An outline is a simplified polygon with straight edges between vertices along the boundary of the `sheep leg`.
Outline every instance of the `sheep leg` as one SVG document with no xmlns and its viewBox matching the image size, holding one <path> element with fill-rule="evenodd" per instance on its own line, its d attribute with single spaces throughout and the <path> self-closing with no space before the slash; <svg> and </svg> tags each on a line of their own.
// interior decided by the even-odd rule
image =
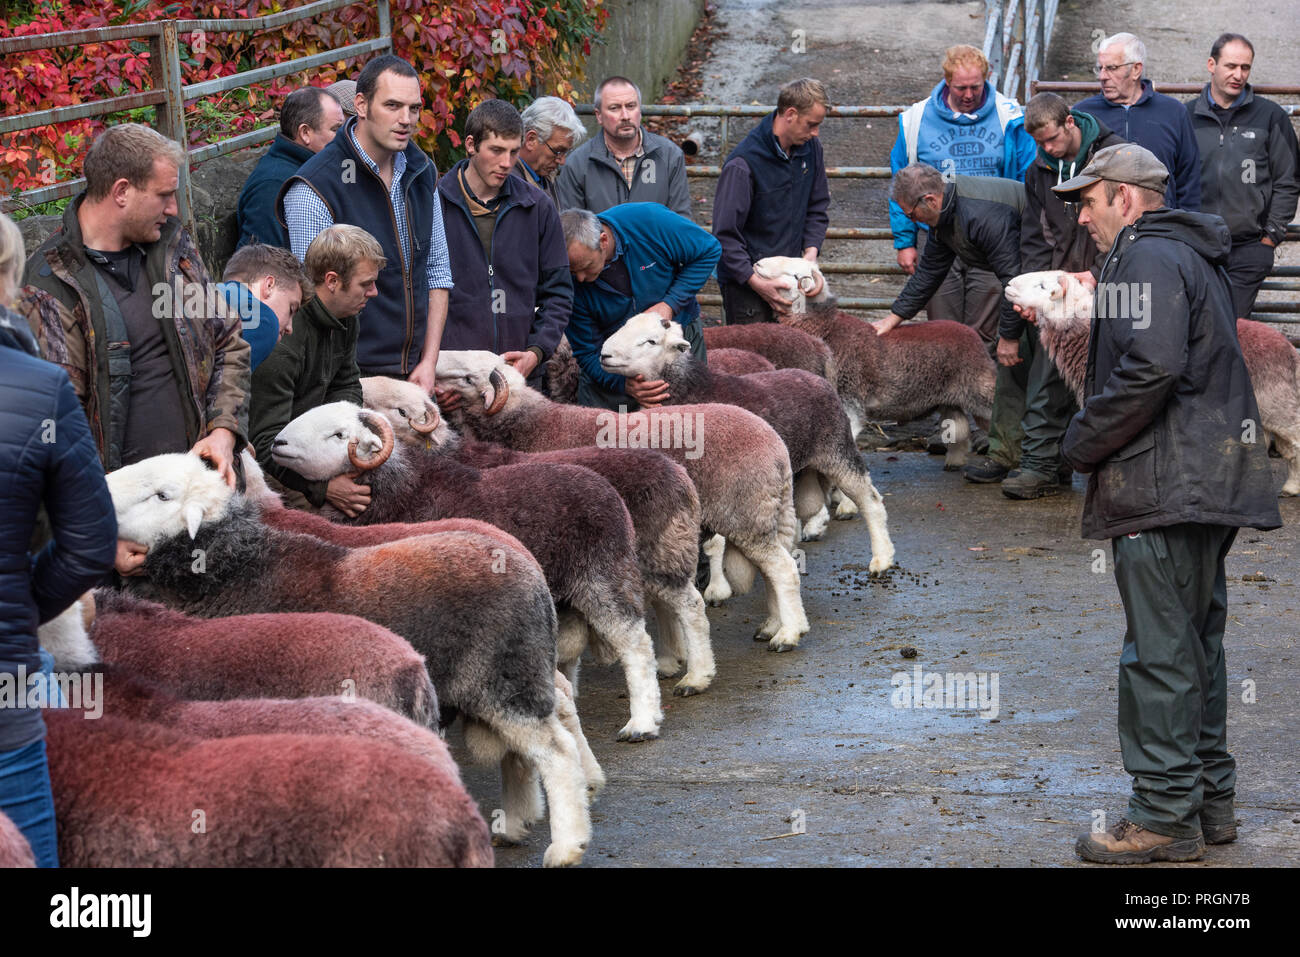
<svg viewBox="0 0 1300 957">
<path fill-rule="evenodd" d="M 865 426 L 865 419 L 861 402 L 841 394 L 841 402 L 849 421 L 851 433 L 855 443 Z"/>
<path fill-rule="evenodd" d="M 595 757 L 583 732 L 574 701 L 572 687 L 566 678 L 557 670 L 555 682 L 556 686 L 556 713 L 561 723 L 573 737 L 577 746 L 589 795 L 592 799 L 602 790 L 606 782 L 606 778 Z"/>
<path fill-rule="evenodd" d="M 658 652 L 656 656 L 657 673 L 660 678 L 673 678 L 681 671 L 683 664 L 683 651 L 676 619 L 660 599 L 652 599 L 652 604 L 658 624 L 658 639 L 656 645 Z"/>
<path fill-rule="evenodd" d="M 872 557 L 869 567 L 870 573 L 879 575 L 894 564 L 894 548 L 888 531 L 886 510 L 881 496 L 874 486 L 866 468 L 862 467 L 859 460 L 857 470 L 851 467 L 836 471 L 831 477 L 836 484 L 859 508 L 867 525 L 872 547 Z"/>
<path fill-rule="evenodd" d="M 633 619 L 618 615 L 602 606 L 588 610 L 588 619 L 599 642 L 612 651 L 622 665 L 629 692 L 630 720 L 618 733 L 618 741 L 636 742 L 657 738 L 663 717 L 652 642 L 646 631 L 643 618 Z"/>
<path fill-rule="evenodd" d="M 964 410 L 952 407 L 947 407 L 940 410 L 941 436 L 945 443 L 947 450 L 943 468 L 947 471 L 957 470 L 966 465 L 970 451 L 970 423 Z"/>
<path fill-rule="evenodd" d="M 800 472 L 796 480 L 794 490 L 794 500 L 797 518 L 803 522 L 801 541 L 814 541 L 821 538 L 829 524 L 830 515 L 825 503 L 825 497 L 819 477 L 814 469 L 805 469 Z"/>
<path fill-rule="evenodd" d="M 572 866 L 580 863 L 591 835 L 590 820 L 586 798 L 586 784 L 576 741 L 553 712 L 545 718 L 498 719 L 495 729 L 508 746 L 536 768 L 540 776 L 550 810 L 551 843 L 545 851 L 543 863 L 546 867 Z"/>
<path fill-rule="evenodd" d="M 798 567 L 792 554 L 777 542 L 769 541 L 740 546 L 748 559 L 756 565 L 765 578 L 768 594 L 769 616 L 755 635 L 756 641 L 769 637 L 769 649 L 775 651 L 787 651 L 797 647 L 801 636 L 810 629 L 800 595 L 800 583 Z"/>
<path fill-rule="evenodd" d="M 587 620 L 576 612 L 566 609 L 558 613 L 557 658 L 562 667 L 579 660 L 588 643 L 590 635 Z M 574 681 L 577 671 L 569 680 Z"/>
<path fill-rule="evenodd" d="M 709 582 L 703 594 L 704 599 L 710 606 L 717 606 L 732 597 L 733 592 L 723 568 L 723 558 L 727 540 L 722 536 L 716 534 L 704 542 L 703 549 L 710 561 L 710 569 Z"/>
<path fill-rule="evenodd" d="M 709 637 L 709 626 L 703 598 L 695 587 L 689 583 L 682 587 L 664 591 L 653 601 L 661 622 L 672 620 L 674 637 L 684 639 L 687 673 L 674 687 L 674 695 L 687 696 L 700 693 L 707 689 L 716 673 L 716 667 Z"/>
<path fill-rule="evenodd" d="M 494 835 L 494 844 L 521 844 L 530 825 L 540 819 L 543 813 L 543 800 L 535 768 L 514 751 L 507 751 L 500 761 L 504 818 L 504 829 L 502 833 Z"/>
<path fill-rule="evenodd" d="M 819 473 L 820 483 L 826 498 L 834 507 L 833 518 L 838 521 L 848 520 L 860 513 L 855 503 L 823 473 Z M 856 455 L 856 444 L 853 449 Z"/>
<path fill-rule="evenodd" d="M 1288 465 L 1288 477 L 1280 492 L 1284 496 L 1293 496 L 1300 495 L 1300 445 L 1290 437 L 1280 432 L 1273 432 L 1272 437 L 1278 451 L 1286 461 Z"/>
<path fill-rule="evenodd" d="M 580 669 L 580 659 L 574 659 L 574 660 L 558 664 L 558 670 L 568 681 L 571 696 L 576 700 L 578 693 L 578 681 Z"/>
</svg>

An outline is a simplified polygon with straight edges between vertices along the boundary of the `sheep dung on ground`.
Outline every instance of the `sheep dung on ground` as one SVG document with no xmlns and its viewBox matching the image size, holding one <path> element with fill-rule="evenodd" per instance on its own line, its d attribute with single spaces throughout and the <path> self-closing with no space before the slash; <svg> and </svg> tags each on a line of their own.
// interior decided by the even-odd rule
<svg viewBox="0 0 1300 957">
<path fill-rule="evenodd" d="M 1288 475 L 1280 493 L 1285 496 L 1300 495 L 1300 358 L 1284 334 L 1266 324 L 1238 318 L 1236 326 L 1243 357 L 1256 396 L 1265 443 L 1271 439 L 1288 465 Z M 1006 297 L 1018 306 L 1035 309 L 1041 342 L 1076 399 L 1082 406 L 1094 302 L 1093 293 L 1075 277 L 1059 270 L 1026 273 L 1012 279 L 1005 289 Z"/>
<path fill-rule="evenodd" d="M 747 408 L 771 424 L 786 445 L 793 471 L 817 473 L 822 477 L 821 487 L 812 482 L 813 494 L 801 494 L 798 484 L 795 491 L 796 516 L 805 522 L 824 508 L 824 493 L 832 485 L 839 488 L 863 513 L 872 543 L 871 573 L 881 573 L 893 565 L 894 549 L 888 533 L 886 511 L 855 444 L 848 419 L 831 383 L 805 370 L 787 369 L 741 377 L 715 373 L 692 355 L 679 325 L 654 313 L 642 313 L 629 318 L 620 329 L 606 338 L 599 357 L 603 368 L 610 373 L 667 382 L 671 403 L 719 402 Z"/>
<path fill-rule="evenodd" d="M 435 451 L 399 446 L 385 416 L 345 401 L 316 407 L 293 420 L 274 438 L 273 455 L 277 462 L 314 481 L 361 470 L 360 480 L 371 486 L 371 503 L 355 518 L 341 517 L 341 521 L 354 524 L 420 521 L 459 516 L 488 521 L 517 536 L 541 565 L 557 605 L 571 607 L 585 618 L 595 636 L 593 648 L 602 659 L 621 662 L 629 691 L 630 719 L 617 736 L 624 742 L 656 738 L 663 719 L 651 640 L 645 629 L 642 579 L 637 565 L 635 535 L 625 504 L 608 482 L 588 469 L 563 464 L 531 463 L 479 471 Z"/>
<path fill-rule="evenodd" d="M 462 397 L 455 416 L 479 438 L 499 442 L 522 451 L 543 451 L 587 446 L 657 448 L 686 468 L 700 497 L 702 525 L 723 536 L 761 570 L 767 581 L 768 615 L 755 637 L 768 639 L 772 651 L 794 649 L 809 627 L 799 592 L 799 572 L 792 555 L 796 523 L 789 456 L 778 434 L 762 419 L 739 407 L 711 404 L 625 414 L 554 403 L 528 387 L 516 370 L 488 351 L 442 351 L 439 357 L 437 383 Z"/>
<path fill-rule="evenodd" d="M 868 419 L 907 422 L 938 410 L 953 441 L 948 442 L 944 468 L 952 471 L 965 465 L 970 449 L 968 414 L 981 429 L 989 427 L 997 369 L 975 330 L 945 319 L 901 325 L 881 337 L 870 324 L 838 309 L 817 266 L 807 260 L 771 256 L 756 263 L 754 269 L 760 276 L 785 280 L 795 311 L 779 318 L 781 323 L 820 337 L 832 351 L 835 364 L 835 384 L 857 438 Z M 823 286 L 815 298 L 807 299 L 805 293 L 816 288 L 818 281 Z"/>
<path fill-rule="evenodd" d="M 661 676 L 677 675 L 684 654 L 688 671 L 673 691 L 681 696 L 705 691 L 716 672 L 709 639 L 709 627 L 703 600 L 695 586 L 701 506 L 694 486 L 684 468 L 652 449 L 612 449 L 582 448 L 530 454 L 458 434 L 443 420 L 423 389 L 406 381 L 382 377 L 366 377 L 361 380 L 366 406 L 386 416 L 399 441 L 417 450 L 433 449 L 475 469 L 491 469 L 506 465 L 545 462 L 584 466 L 605 478 L 622 497 L 634 526 L 638 563 L 645 589 L 660 622 L 662 652 L 658 661 Z M 561 649 L 560 659 L 577 668 L 576 655 Z"/>
<path fill-rule="evenodd" d="M 590 831 L 583 773 L 576 743 L 557 717 L 555 694 L 555 612 L 544 578 L 534 561 L 523 562 L 489 538 L 459 532 L 421 536 L 366 548 L 346 549 L 309 536 L 277 531 L 260 523 L 257 506 L 236 493 L 196 455 L 161 455 L 120 469 L 107 476 L 121 536 L 148 547 L 142 576 L 126 579 L 128 590 L 202 617 L 272 611 L 346 611 L 390 628 L 423 654 L 442 705 L 456 708 L 465 719 L 467 743 L 480 755 L 516 755 L 521 766 L 536 767 L 549 800 L 552 842 L 543 859 L 549 867 L 580 862 Z M 518 840 L 533 802 L 518 786 L 525 779 L 503 762 L 508 838 Z M 441 583 L 439 571 L 455 561 L 471 561 L 480 571 L 476 581 L 456 578 L 454 590 Z"/>
<path fill-rule="evenodd" d="M 814 373 L 835 385 L 835 363 L 830 349 L 819 337 L 779 323 L 756 323 L 710 327 L 702 330 L 711 366 L 715 350 L 726 348 L 738 348 L 761 355 L 771 362 L 775 368 L 798 368 Z"/>
<path fill-rule="evenodd" d="M 742 348 L 718 348 L 707 350 L 707 362 L 709 369 L 717 373 L 733 375 L 746 375 L 762 372 L 774 371 L 776 367 L 773 363 L 758 353 Z"/>
<path fill-rule="evenodd" d="M 490 866 L 492 860 L 486 824 L 454 774 L 393 744 L 356 736 L 273 734 L 207 739 L 158 724 L 107 714 L 88 722 L 79 711 L 58 709 L 45 711 L 49 768 L 58 826 L 60 864 L 66 867 L 216 866 L 261 867 L 389 866 L 393 867 Z"/>
</svg>

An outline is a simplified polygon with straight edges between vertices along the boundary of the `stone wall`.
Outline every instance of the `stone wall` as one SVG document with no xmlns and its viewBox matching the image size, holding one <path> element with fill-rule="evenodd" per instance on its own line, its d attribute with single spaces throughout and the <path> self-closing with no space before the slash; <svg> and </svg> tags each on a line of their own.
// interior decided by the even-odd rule
<svg viewBox="0 0 1300 957">
<path fill-rule="evenodd" d="M 640 86 L 647 101 L 653 101 L 676 70 L 701 13 L 704 0 L 607 0 L 611 14 L 603 35 L 604 44 L 595 44 L 586 68 L 587 82 L 579 91 L 587 99 L 600 79 L 611 74 L 626 75 Z M 192 169 L 191 190 L 198 242 L 203 258 L 213 275 L 219 277 L 234 249 L 238 236 L 235 210 L 242 185 L 266 147 L 215 158 Z M 59 216 L 35 216 L 19 222 L 29 254 L 59 226 Z"/>
</svg>

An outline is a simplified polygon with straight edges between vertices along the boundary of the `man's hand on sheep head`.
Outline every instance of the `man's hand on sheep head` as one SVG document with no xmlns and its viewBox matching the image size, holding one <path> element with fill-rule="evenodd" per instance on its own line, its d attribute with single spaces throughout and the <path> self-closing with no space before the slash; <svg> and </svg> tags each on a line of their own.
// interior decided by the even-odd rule
<svg viewBox="0 0 1300 957">
<path fill-rule="evenodd" d="M 132 577 L 142 575 L 148 548 L 142 544 L 124 539 L 118 539 L 115 561 L 115 568 L 118 574 L 124 577 Z"/>
<path fill-rule="evenodd" d="M 358 471 L 338 475 L 328 481 L 326 498 L 329 503 L 350 518 L 355 518 L 371 504 L 371 488 L 367 485 L 358 485 L 353 481 L 362 473 Z"/>
<path fill-rule="evenodd" d="M 228 429 L 218 427 L 212 429 L 207 436 L 195 444 L 191 452 L 211 462 L 222 478 L 232 489 L 238 487 L 234 467 L 235 434 Z"/>
<path fill-rule="evenodd" d="M 522 351 L 508 351 L 502 354 L 502 358 L 511 365 L 526 379 L 537 368 L 539 361 L 536 353 L 530 350 Z"/>
</svg>

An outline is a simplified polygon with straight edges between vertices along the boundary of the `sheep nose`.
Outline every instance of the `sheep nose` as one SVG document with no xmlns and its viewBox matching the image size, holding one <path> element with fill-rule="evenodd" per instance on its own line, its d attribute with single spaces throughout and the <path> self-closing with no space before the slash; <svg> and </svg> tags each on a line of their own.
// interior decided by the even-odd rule
<svg viewBox="0 0 1300 957">
<path fill-rule="evenodd" d="M 273 449 L 277 449 L 287 445 L 288 444 L 287 440 L 277 438 L 273 440 Z"/>
</svg>

